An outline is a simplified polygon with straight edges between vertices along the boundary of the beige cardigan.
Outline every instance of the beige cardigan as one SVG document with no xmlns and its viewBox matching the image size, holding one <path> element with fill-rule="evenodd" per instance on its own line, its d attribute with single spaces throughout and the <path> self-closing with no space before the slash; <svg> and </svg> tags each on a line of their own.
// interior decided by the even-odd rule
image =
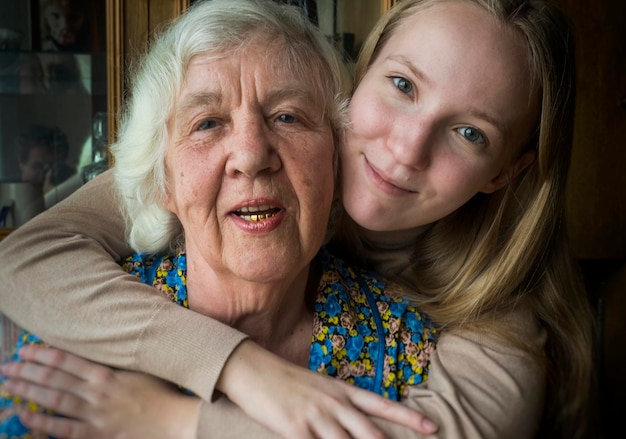
<svg viewBox="0 0 626 439">
<path fill-rule="evenodd" d="M 108 365 L 142 371 L 169 380 L 194 391 L 206 401 L 213 399 L 215 384 L 228 357 L 246 335 L 206 317 L 175 305 L 151 287 L 140 283 L 134 276 L 126 275 L 115 261 L 131 251 L 123 237 L 124 225 L 119 214 L 109 215 L 117 210 L 111 175 L 107 172 L 82 188 L 73 195 L 14 232 L 0 243 L 0 310 L 20 325 L 53 345 Z M 423 412 L 440 425 L 439 433 L 434 437 L 457 438 L 528 438 L 534 435 L 541 416 L 545 385 L 545 371 L 528 353 L 473 332 L 447 333 L 443 331 L 431 359 L 429 381 L 412 389 L 404 403 Z M 276 437 L 248 417 L 223 396 L 211 402 L 203 403 L 198 431 L 198 438 Z M 507 319 L 513 331 L 521 335 L 541 353 L 546 337 L 529 313 L 520 309 Z M 403 438 L 422 437 L 399 426 L 381 422 L 390 437 Z"/>
</svg>

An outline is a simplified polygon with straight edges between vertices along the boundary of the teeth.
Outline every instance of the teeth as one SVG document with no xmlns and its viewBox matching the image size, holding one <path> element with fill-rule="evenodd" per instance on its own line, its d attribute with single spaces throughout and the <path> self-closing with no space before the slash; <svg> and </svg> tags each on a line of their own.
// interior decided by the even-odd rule
<svg viewBox="0 0 626 439">
<path fill-rule="evenodd" d="M 256 207 L 254 206 L 244 207 L 239 210 L 240 212 L 245 213 L 264 211 L 270 210 L 271 207 L 268 205 L 266 206 L 260 206 Z"/>
<path fill-rule="evenodd" d="M 256 221 L 260 221 L 271 217 L 275 215 L 275 214 L 276 213 L 272 212 L 270 213 L 262 214 L 244 215 L 240 215 L 240 217 L 246 220 L 255 222 Z"/>
<path fill-rule="evenodd" d="M 264 205 L 262 206 L 251 206 L 243 207 L 236 213 L 243 219 L 249 221 L 260 221 L 271 217 L 276 215 L 277 211 L 276 209 L 272 209 L 270 205 Z M 258 213 L 263 212 L 265 213 Z"/>
</svg>

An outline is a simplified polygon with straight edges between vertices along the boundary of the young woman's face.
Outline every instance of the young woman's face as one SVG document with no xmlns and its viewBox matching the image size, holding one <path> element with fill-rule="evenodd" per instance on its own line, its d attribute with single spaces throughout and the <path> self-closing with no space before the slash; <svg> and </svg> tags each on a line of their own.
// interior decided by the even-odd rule
<svg viewBox="0 0 626 439">
<path fill-rule="evenodd" d="M 531 151 L 519 156 L 538 119 L 538 98 L 531 90 L 526 49 L 522 36 L 498 23 L 488 12 L 469 2 L 446 1 L 423 8 L 407 19 L 385 45 L 357 88 L 350 105 L 351 129 L 341 152 L 343 203 L 350 216 L 363 227 L 379 231 L 403 230 L 431 223 L 451 213 L 479 192 L 492 192 L 503 186 L 509 177 L 524 168 L 535 157 Z"/>
</svg>

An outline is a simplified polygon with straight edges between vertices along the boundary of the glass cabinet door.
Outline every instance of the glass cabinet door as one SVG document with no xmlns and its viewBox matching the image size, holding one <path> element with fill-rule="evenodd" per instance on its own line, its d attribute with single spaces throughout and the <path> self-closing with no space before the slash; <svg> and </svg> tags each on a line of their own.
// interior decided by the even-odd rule
<svg viewBox="0 0 626 439">
<path fill-rule="evenodd" d="M 346 61 L 350 62 L 355 61 L 359 51 L 366 37 L 382 13 L 389 9 L 395 0 L 281 0 L 284 2 L 299 6 L 320 29 L 345 57 Z"/>
<path fill-rule="evenodd" d="M 362 44 L 385 8 L 385 3 L 380 0 L 316 0 L 319 17 L 319 26 L 321 31 L 333 40 L 336 46 L 344 55 L 347 61 L 355 61 Z"/>
<path fill-rule="evenodd" d="M 36 214 L 60 201 L 87 181 L 109 168 L 107 146 L 114 138 L 126 85 L 124 79 L 125 68 L 145 45 L 155 28 L 177 16 L 189 6 L 192 0 L 0 0 L 0 227 L 17 227 Z M 316 22 L 324 33 L 344 54 L 348 62 L 355 59 L 365 37 L 381 14 L 393 4 L 395 0 L 277 0 L 301 6 Z"/>
<path fill-rule="evenodd" d="M 0 209 L 0 227 L 17 227 L 36 214 L 60 201 L 87 181 L 107 168 L 107 92 L 106 69 L 105 0 L 3 0 L 0 4 Z"/>
</svg>

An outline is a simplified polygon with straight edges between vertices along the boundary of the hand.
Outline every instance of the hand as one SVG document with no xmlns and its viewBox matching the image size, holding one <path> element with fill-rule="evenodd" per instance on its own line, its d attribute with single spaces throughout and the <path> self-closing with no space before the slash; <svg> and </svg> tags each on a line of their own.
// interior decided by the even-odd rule
<svg viewBox="0 0 626 439">
<path fill-rule="evenodd" d="M 8 377 L 4 387 L 7 392 L 34 402 L 68 418 L 24 411 L 20 412 L 20 420 L 27 427 L 61 439 L 110 439 L 123 437 L 129 439 L 162 438 L 195 438 L 200 399 L 184 395 L 174 387 L 156 378 L 143 374 L 113 369 L 93 363 L 60 350 L 26 345 L 18 352 L 24 362 L 8 363 L 1 368 L 2 374 Z"/>
<path fill-rule="evenodd" d="M 244 341 L 233 353 L 226 364 L 218 381 L 217 388 L 248 415 L 264 426 L 285 438 L 349 438 L 376 439 L 386 437 L 369 416 L 380 418 L 409 428 L 423 434 L 431 434 L 437 431 L 437 426 L 420 413 L 401 404 L 384 398 L 374 393 L 353 386 L 342 381 L 324 376 L 287 362 L 250 341 Z"/>
</svg>

